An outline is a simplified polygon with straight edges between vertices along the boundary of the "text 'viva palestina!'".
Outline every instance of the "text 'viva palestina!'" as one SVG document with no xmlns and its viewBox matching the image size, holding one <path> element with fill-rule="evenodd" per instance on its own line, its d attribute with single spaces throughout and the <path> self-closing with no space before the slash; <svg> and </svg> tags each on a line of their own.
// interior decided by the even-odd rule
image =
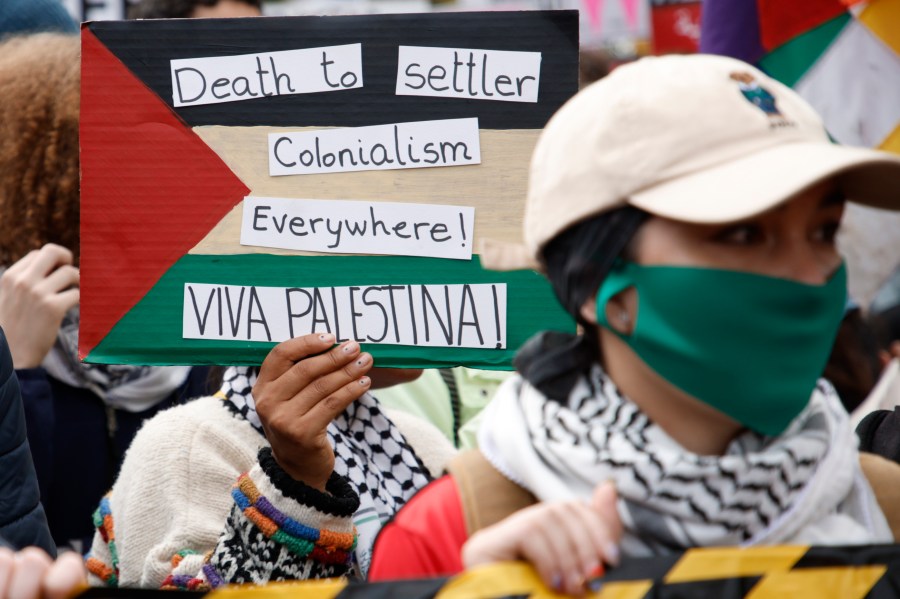
<svg viewBox="0 0 900 599">
<path fill-rule="evenodd" d="M 278 342 L 313 332 L 329 332 L 335 334 L 338 341 L 351 339 L 364 343 L 418 346 L 502 349 L 506 347 L 506 284 L 402 285 L 369 285 L 338 287 L 271 287 L 186 283 L 184 287 L 183 338 L 245 341 Z"/>
</svg>

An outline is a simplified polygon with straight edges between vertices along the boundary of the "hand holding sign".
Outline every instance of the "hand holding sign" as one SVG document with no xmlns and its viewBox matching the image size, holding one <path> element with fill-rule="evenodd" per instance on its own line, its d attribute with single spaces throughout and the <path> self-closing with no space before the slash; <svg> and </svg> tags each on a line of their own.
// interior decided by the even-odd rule
<svg viewBox="0 0 900 599">
<path fill-rule="evenodd" d="M 262 365 L 257 381 L 252 390 L 258 414 L 276 460 L 289 476 L 323 492 L 334 467 L 334 452 L 326 433 L 328 424 L 370 388 L 371 380 L 365 375 L 373 365 L 370 354 L 360 352 L 359 344 L 350 340 L 327 351 L 335 341 L 334 335 L 314 333 L 280 343 L 271 350 Z"/>
</svg>

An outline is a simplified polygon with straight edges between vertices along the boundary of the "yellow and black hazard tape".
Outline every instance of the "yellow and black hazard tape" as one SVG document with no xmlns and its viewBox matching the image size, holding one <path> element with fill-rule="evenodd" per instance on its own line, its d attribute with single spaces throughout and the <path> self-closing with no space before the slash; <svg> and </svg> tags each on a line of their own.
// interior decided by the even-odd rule
<svg viewBox="0 0 900 599">
<path fill-rule="evenodd" d="M 900 544 L 851 547 L 776 546 L 753 548 L 714 548 L 694 549 L 680 554 L 642 559 L 630 559 L 606 574 L 598 591 L 585 595 L 591 599 L 782 599 L 892 599 L 900 597 Z M 234 586 L 207 593 L 207 599 L 550 599 L 561 597 L 547 588 L 529 566 L 519 563 L 505 563 L 483 567 L 447 578 L 377 583 L 348 583 L 342 580 L 332 580 L 274 583 L 263 586 Z M 136 599 L 149 599 L 148 595 L 162 592 L 119 589 L 90 589 L 81 595 L 82 599 L 132 596 Z"/>
</svg>

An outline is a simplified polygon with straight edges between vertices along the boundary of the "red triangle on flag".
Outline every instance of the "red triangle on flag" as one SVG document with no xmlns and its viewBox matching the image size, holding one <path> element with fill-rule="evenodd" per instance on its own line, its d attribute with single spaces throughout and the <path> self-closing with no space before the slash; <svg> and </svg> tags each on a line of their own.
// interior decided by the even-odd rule
<svg viewBox="0 0 900 599">
<path fill-rule="evenodd" d="M 103 45 L 87 27 L 82 28 L 82 65 L 80 134 L 81 156 L 81 296 L 79 354 L 83 359 L 176 262 L 193 247 L 249 192 L 248 188 L 192 130 L 184 121 Z"/>
<path fill-rule="evenodd" d="M 846 12 L 848 7 L 840 0 L 757 0 L 762 46 L 769 52 L 794 38 Z"/>
</svg>

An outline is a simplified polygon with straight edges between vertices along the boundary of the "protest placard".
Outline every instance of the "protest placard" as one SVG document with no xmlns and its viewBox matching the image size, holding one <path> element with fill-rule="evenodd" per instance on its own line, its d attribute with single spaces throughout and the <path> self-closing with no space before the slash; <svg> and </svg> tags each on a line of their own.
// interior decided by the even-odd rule
<svg viewBox="0 0 900 599">
<path fill-rule="evenodd" d="M 480 239 L 520 242 L 528 163 L 540 129 L 577 87 L 578 20 L 575 11 L 512 12 L 109 22 L 85 23 L 82 28 L 82 215 L 80 355 L 89 362 L 156 364 L 259 364 L 276 341 L 312 331 L 331 331 L 341 339 L 358 339 L 381 366 L 510 368 L 515 349 L 539 329 L 573 330 L 574 324 L 558 305 L 546 280 L 532 271 L 494 272 L 482 269 L 477 253 Z"/>
</svg>

